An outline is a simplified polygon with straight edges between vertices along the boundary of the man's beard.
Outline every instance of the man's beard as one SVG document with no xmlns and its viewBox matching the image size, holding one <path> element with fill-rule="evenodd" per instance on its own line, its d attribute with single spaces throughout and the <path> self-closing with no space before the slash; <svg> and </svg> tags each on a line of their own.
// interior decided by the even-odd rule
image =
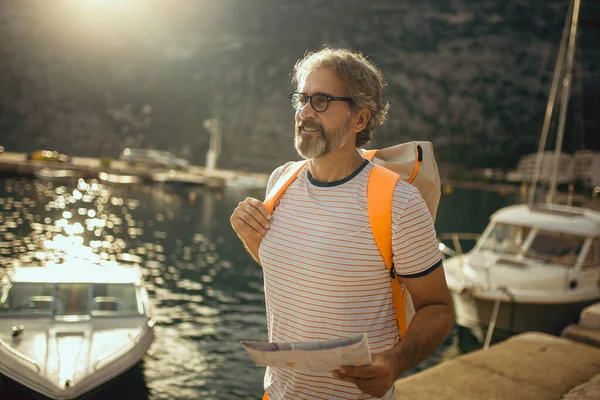
<svg viewBox="0 0 600 400">
<path fill-rule="evenodd" d="M 298 124 L 295 128 L 294 144 L 296 149 L 300 156 L 306 159 L 314 159 L 325 156 L 337 150 L 346 144 L 348 139 L 348 130 L 350 117 L 343 124 L 332 132 L 326 132 L 322 125 L 312 122 L 304 122 L 301 126 L 306 129 L 316 129 L 316 132 L 301 134 Z"/>
</svg>

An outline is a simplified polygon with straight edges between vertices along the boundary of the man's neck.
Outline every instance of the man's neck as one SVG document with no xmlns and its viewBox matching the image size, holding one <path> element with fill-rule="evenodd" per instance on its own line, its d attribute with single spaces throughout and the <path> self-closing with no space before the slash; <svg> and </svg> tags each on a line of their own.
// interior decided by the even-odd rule
<svg viewBox="0 0 600 400">
<path fill-rule="evenodd" d="M 364 161 L 364 159 L 355 148 L 347 149 L 342 148 L 337 151 L 320 158 L 309 160 L 309 169 L 312 176 L 316 181 L 325 183 L 338 181 L 350 176 L 353 172 L 357 170 Z"/>
</svg>

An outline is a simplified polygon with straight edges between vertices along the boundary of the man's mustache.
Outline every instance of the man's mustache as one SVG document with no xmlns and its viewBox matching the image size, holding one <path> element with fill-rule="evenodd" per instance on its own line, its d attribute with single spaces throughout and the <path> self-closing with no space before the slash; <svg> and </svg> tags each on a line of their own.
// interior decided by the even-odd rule
<svg viewBox="0 0 600 400">
<path fill-rule="evenodd" d="M 302 130 L 303 129 L 316 130 L 322 133 L 324 130 L 322 126 L 320 124 L 312 122 L 303 122 L 296 125 L 296 131 Z"/>
</svg>

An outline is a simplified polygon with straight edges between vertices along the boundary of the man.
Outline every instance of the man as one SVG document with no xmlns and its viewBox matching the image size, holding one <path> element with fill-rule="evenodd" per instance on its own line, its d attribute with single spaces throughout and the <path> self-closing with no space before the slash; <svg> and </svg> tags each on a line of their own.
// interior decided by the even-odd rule
<svg viewBox="0 0 600 400">
<path fill-rule="evenodd" d="M 453 324 L 452 303 L 446 283 L 432 219 L 417 189 L 404 182 L 397 182 L 393 198 L 392 243 L 395 269 L 411 294 L 416 312 L 406 333 L 400 342 L 389 282 L 389 275 L 370 228 L 366 199 L 367 180 L 373 164 L 362 158 L 357 149 L 369 142 L 375 127 L 384 123 L 389 105 L 382 100 L 384 81 L 380 71 L 361 55 L 347 50 L 325 48 L 309 55 L 295 65 L 293 81 L 298 87 L 289 97 L 295 110 L 295 146 L 299 154 L 310 162 L 284 193 L 272 216 L 260 200 L 249 198 L 240 203 L 231 216 L 231 224 L 253 257 L 263 267 L 269 341 L 306 341 L 332 339 L 365 332 L 374 356 L 372 365 L 357 367 L 344 367 L 329 374 L 309 373 L 286 369 L 266 368 L 265 389 L 271 399 L 346 399 L 393 398 L 395 380 L 414 365 L 426 358 L 442 343 Z M 269 182 L 268 191 L 283 173 L 286 165 L 274 170 Z"/>
</svg>

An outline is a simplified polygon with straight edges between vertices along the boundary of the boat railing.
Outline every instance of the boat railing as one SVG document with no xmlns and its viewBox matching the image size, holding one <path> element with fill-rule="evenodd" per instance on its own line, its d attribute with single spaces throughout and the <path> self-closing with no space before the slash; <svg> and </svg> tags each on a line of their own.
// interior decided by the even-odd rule
<svg viewBox="0 0 600 400">
<path fill-rule="evenodd" d="M 37 362 L 30 358 L 13 349 L 8 345 L 1 338 L 0 341 L 0 347 L 1 347 L 5 348 L 8 352 L 21 359 L 31 364 L 35 367 L 37 372 L 40 373 L 41 369 L 37 363 Z"/>
<path fill-rule="evenodd" d="M 501 303 L 503 299 L 503 295 L 505 295 L 509 298 L 511 306 L 514 302 L 513 296 L 508 288 L 504 286 L 496 288 L 500 291 L 494 302 L 493 312 L 489 322 L 483 347 L 484 351 L 489 348 L 493 335 L 499 313 L 500 302 Z M 513 330 L 513 319 L 511 316 L 511 324 L 510 329 Z M 511 313 L 512 316 L 512 310 Z"/>
<path fill-rule="evenodd" d="M 439 246 L 443 259 L 447 257 L 459 257 L 461 269 L 463 265 L 463 254 L 465 253 L 463 244 L 471 243 L 470 250 L 479 239 L 481 235 L 480 233 L 445 233 L 438 236 Z M 446 245 L 447 241 L 452 243 L 452 247 Z"/>
<path fill-rule="evenodd" d="M 129 343 L 121 347 L 102 356 L 97 359 L 93 366 L 94 371 L 98 370 L 98 366 L 104 361 L 122 352 L 131 348 L 140 341 L 141 338 L 146 332 L 148 330 L 149 324 L 145 324 L 139 328 L 136 334 Z"/>
</svg>

